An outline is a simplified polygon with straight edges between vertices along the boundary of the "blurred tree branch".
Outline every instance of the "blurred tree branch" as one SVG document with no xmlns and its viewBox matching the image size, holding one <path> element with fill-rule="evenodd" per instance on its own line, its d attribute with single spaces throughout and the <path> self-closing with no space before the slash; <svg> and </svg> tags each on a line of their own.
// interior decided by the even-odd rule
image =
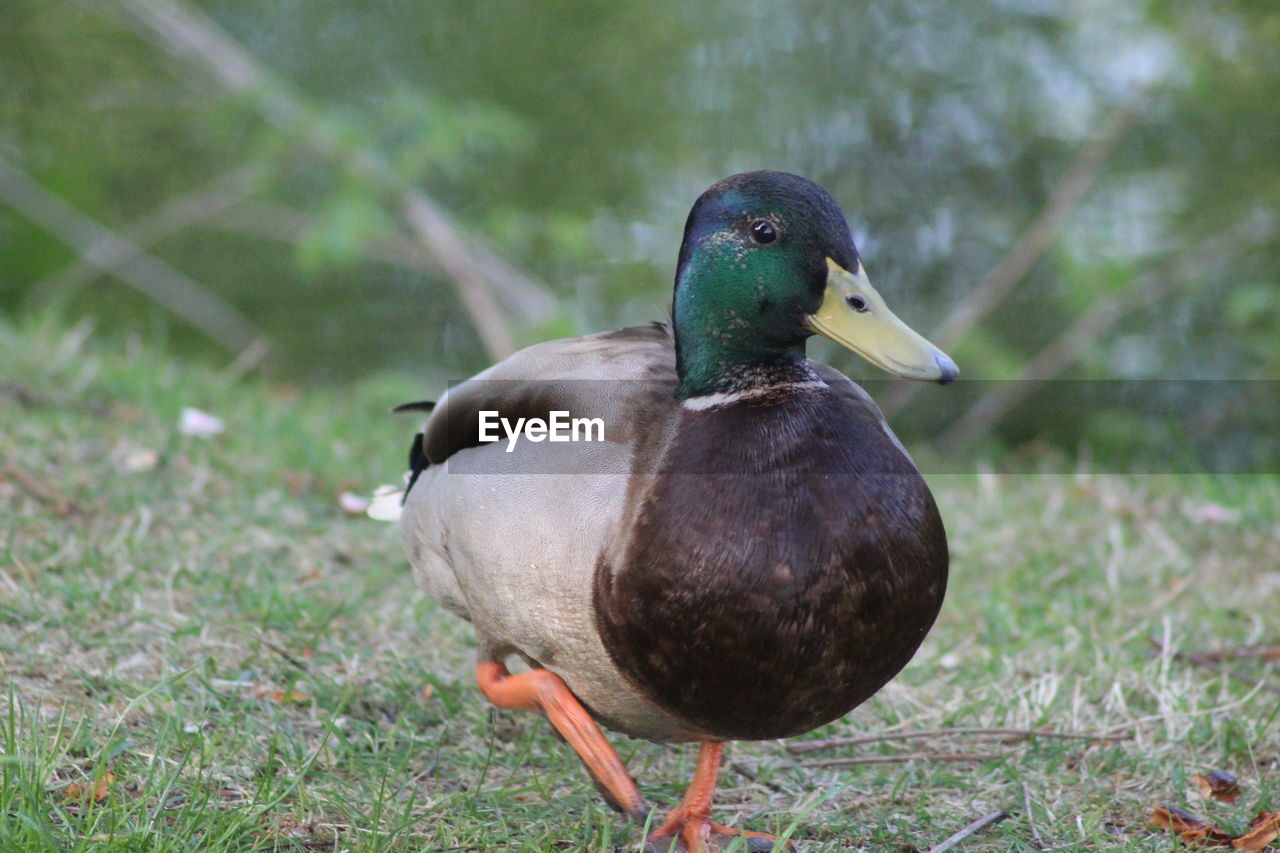
<svg viewBox="0 0 1280 853">
<path fill-rule="evenodd" d="M 946 319 L 936 332 L 935 343 L 944 348 L 953 344 L 970 331 L 1023 280 L 1060 232 L 1065 221 L 1082 198 L 1120 142 L 1137 122 L 1147 102 L 1147 95 L 1141 92 L 1118 106 L 1102 120 L 1095 134 L 1083 146 L 1050 195 L 1044 207 L 1005 257 Z"/>
<path fill-rule="evenodd" d="M 964 451 L 979 437 L 994 427 L 1013 408 L 1079 358 L 1087 348 L 1126 314 L 1152 303 L 1175 288 L 1179 276 L 1166 269 L 1137 277 L 1123 290 L 1094 301 L 1072 324 L 1031 359 L 1015 378 L 998 383 L 995 391 L 982 397 L 937 438 L 937 447 L 940 453 L 949 454 Z"/>
<path fill-rule="evenodd" d="M 1223 258 L 1239 252 L 1243 243 L 1260 244 L 1273 237 L 1273 226 L 1267 221 L 1246 221 L 1195 247 L 1181 252 L 1161 268 L 1136 277 L 1124 288 L 1097 299 L 1073 323 L 1035 355 L 1015 378 L 999 383 L 995 391 L 979 399 L 938 438 L 937 447 L 944 454 L 962 452 L 1005 417 L 1009 411 L 1076 361 L 1124 316 L 1156 302 L 1223 262 Z"/>
<path fill-rule="evenodd" d="M 190 192 L 173 197 L 151 213 L 117 230 L 118 238 L 91 247 L 88 256 L 113 266 L 129 261 L 153 245 L 181 231 L 198 226 L 260 239 L 264 238 L 296 245 L 301 245 L 317 224 L 317 216 L 281 204 L 248 199 L 262 175 L 260 167 L 248 165 L 239 167 Z M 443 275 L 441 268 L 416 240 L 406 235 L 383 235 L 359 247 L 359 256 L 404 270 L 431 275 Z M 37 282 L 33 292 L 66 295 L 86 286 L 105 270 L 101 264 L 90 263 L 83 255 Z M 480 253 L 475 258 L 476 265 L 484 270 L 489 264 L 490 256 Z M 528 307 L 524 301 L 507 305 L 508 310 L 520 312 Z M 499 276 L 502 270 L 489 270 Z"/>
<path fill-rule="evenodd" d="M 261 168 L 250 165 L 239 167 L 216 178 L 206 185 L 190 192 L 173 197 L 149 215 L 118 230 L 106 244 L 96 244 L 71 263 L 40 280 L 33 288 L 37 293 L 50 291 L 65 295 L 87 286 L 103 271 L 103 262 L 115 266 L 131 260 L 148 247 L 190 227 L 213 218 L 233 207 L 253 191 L 261 176 Z"/>
<path fill-rule="evenodd" d="M 1082 198 L 1120 142 L 1135 125 L 1150 97 L 1144 92 L 1133 96 L 1116 108 L 1103 119 L 1096 132 L 1082 147 L 1051 193 L 1046 203 L 1013 247 L 971 292 L 949 312 L 946 319 L 929 338 L 946 351 L 967 334 L 1016 288 L 1035 265 L 1057 236 L 1069 215 Z M 884 399 L 883 408 L 888 416 L 899 410 L 921 389 L 917 383 L 899 383 Z"/>
<path fill-rule="evenodd" d="M 316 225 L 316 216 L 281 204 L 246 199 L 215 213 L 202 223 L 205 227 L 261 239 L 269 239 L 292 244 L 301 244 Z M 357 250 L 362 257 L 402 269 L 425 274 L 441 274 L 440 268 L 418 242 L 407 236 L 382 236 L 369 241 Z M 478 258 L 478 265 L 483 265 L 484 259 Z M 519 306 L 511 305 L 510 309 L 517 310 Z"/>
<path fill-rule="evenodd" d="M 556 306 L 546 286 L 513 268 L 475 237 L 464 237 L 453 218 L 422 192 L 406 185 L 374 152 L 354 146 L 339 138 L 323 120 L 323 113 L 309 105 L 286 83 L 263 66 L 200 10 L 179 0 L 117 0 L 117 6 L 142 28 L 142 33 L 178 60 L 197 67 L 228 90 L 247 98 L 265 120 L 328 157 L 393 199 L 405 223 L 448 278 L 492 358 L 501 358 L 515 350 L 514 337 L 494 294 L 501 293 L 523 316 L 536 323 L 550 318 Z"/>
<path fill-rule="evenodd" d="M 175 313 L 238 356 L 253 352 L 255 361 L 265 355 L 268 340 L 249 319 L 185 274 L 133 244 L 80 212 L 0 156 L 0 198 L 79 253 L 82 262 L 94 268 L 114 274 L 127 284 Z"/>
</svg>

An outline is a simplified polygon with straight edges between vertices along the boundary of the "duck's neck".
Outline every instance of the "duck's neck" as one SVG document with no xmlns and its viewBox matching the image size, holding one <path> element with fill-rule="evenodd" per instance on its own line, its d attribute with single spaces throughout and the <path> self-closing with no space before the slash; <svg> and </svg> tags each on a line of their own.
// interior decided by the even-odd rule
<svg viewBox="0 0 1280 853">
<path fill-rule="evenodd" d="M 785 383 L 811 381 L 817 378 L 806 362 L 804 336 L 781 335 L 767 323 L 762 323 L 757 307 L 722 303 L 711 288 L 678 288 L 674 309 L 674 333 L 679 381 L 676 396 L 681 399 L 749 391 Z"/>
<path fill-rule="evenodd" d="M 696 339 L 683 341 L 677 348 L 677 367 L 679 378 L 676 394 L 677 398 L 688 399 L 714 394 L 727 394 L 750 391 L 788 383 L 815 381 L 818 377 L 806 364 L 803 344 L 781 353 L 776 351 L 747 352 L 729 349 L 717 343 Z"/>
</svg>

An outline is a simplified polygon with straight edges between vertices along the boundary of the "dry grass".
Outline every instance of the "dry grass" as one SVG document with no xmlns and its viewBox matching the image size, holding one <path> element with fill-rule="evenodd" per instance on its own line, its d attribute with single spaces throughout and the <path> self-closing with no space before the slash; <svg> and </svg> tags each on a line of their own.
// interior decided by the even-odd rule
<svg viewBox="0 0 1280 853">
<path fill-rule="evenodd" d="M 402 379 L 308 394 L 225 379 L 211 370 L 177 365 L 137 342 L 117 345 L 49 327 L 0 328 L 0 457 L 0 649 L 9 688 L 0 708 L 0 846 L 7 850 L 544 850 L 633 849 L 640 832 L 606 811 L 576 762 L 536 717 L 490 711 L 470 682 L 469 631 L 413 591 L 394 529 L 342 513 L 336 496 L 397 477 L 409 424 L 383 414 L 387 406 L 423 391 Z M 963 842 L 962 850 L 1170 850 L 1175 842 L 1145 821 L 1151 806 L 1172 802 L 1237 828 L 1259 809 L 1280 807 L 1280 675 L 1275 661 L 1243 658 L 1223 662 L 1237 678 L 1178 655 L 1280 643 L 1280 485 L 1275 478 L 1139 477 L 1082 472 L 932 478 L 954 544 L 953 583 L 939 624 L 912 665 L 873 701 L 810 738 L 958 727 L 1003 727 L 1105 733 L 1116 739 L 1020 739 L 946 735 L 837 748 L 796 756 L 774 743 L 734 745 L 718 802 L 722 821 L 790 832 L 806 850 L 925 850 L 990 809 L 1006 809 L 1011 818 Z M 651 801 L 675 801 L 692 769 L 693 751 L 619 739 L 620 749 Z M 1245 792 L 1235 805 L 1205 805 L 1188 792 L 1190 775 L 1213 768 L 1235 773 Z M 978 753 L 981 759 L 807 767 L 817 759 L 901 754 Z M 226 420 L 227 432 L 210 440 L 180 434 L 175 428 L 182 406 L 198 406 Z"/>
</svg>

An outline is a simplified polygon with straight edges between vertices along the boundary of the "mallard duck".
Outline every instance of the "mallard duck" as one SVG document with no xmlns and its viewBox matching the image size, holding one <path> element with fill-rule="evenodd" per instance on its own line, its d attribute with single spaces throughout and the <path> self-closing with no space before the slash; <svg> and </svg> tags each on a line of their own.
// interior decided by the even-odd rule
<svg viewBox="0 0 1280 853">
<path fill-rule="evenodd" d="M 781 738 L 803 733 L 847 713 L 875 693 L 909 661 L 933 623 L 943 600 L 949 561 L 944 526 L 925 482 L 870 396 L 839 371 L 806 358 L 806 340 L 815 333 L 833 339 L 896 376 L 948 383 L 959 373 L 953 361 L 896 317 L 869 282 L 842 211 L 825 189 L 794 174 L 758 170 L 722 179 L 699 196 L 687 219 L 676 271 L 672 321 L 530 346 L 447 392 L 411 445 L 411 478 L 399 519 L 416 582 L 437 602 L 475 625 L 478 687 L 497 707 L 541 711 L 579 755 L 610 806 L 643 822 L 650 809 L 599 726 L 651 741 L 700 741 L 696 773 L 686 795 L 647 839 L 653 847 L 682 843 L 689 852 L 715 848 L 733 834 L 747 835 L 750 849 L 770 849 L 773 838 L 712 823 L 711 802 L 724 741 Z M 553 419 L 554 411 L 603 422 L 603 440 L 563 442 L 495 439 L 495 417 Z M 508 671 L 511 658 L 523 659 L 528 671 Z"/>
</svg>

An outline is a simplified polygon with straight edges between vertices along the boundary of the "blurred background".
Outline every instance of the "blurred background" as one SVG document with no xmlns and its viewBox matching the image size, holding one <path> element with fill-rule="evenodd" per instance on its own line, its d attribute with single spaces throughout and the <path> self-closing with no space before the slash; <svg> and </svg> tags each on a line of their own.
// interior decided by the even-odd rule
<svg viewBox="0 0 1280 853">
<path fill-rule="evenodd" d="M 957 359 L 965 381 L 946 389 L 885 381 L 852 357 L 820 344 L 811 349 L 866 382 L 902 435 L 940 470 L 962 469 L 974 460 L 1081 454 L 1128 471 L 1280 472 L 1280 5 L 1243 0 L 1210 3 L 1002 0 L 833 4 L 823 2 L 546 0 L 536 3 L 293 0 L 6 0 L 0 15 L 0 318 L 14 327 L 38 317 L 161 342 L 175 358 L 213 360 L 235 377 L 259 374 L 304 387 L 410 375 L 426 395 L 533 341 L 665 317 L 684 216 L 699 192 L 727 173 L 763 167 L 797 172 L 827 187 L 846 210 L 872 279 L 901 316 Z"/>
</svg>

